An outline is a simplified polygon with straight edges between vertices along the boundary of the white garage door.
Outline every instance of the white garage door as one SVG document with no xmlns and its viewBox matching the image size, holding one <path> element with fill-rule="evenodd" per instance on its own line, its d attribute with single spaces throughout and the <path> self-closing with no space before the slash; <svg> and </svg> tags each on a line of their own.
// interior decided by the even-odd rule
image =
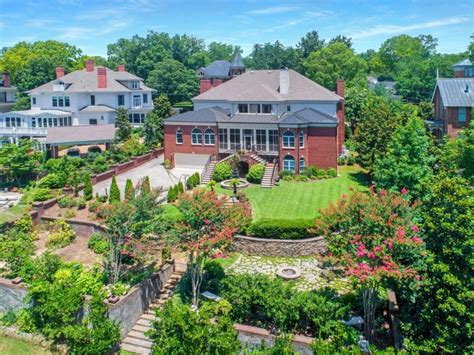
<svg viewBox="0 0 474 355">
<path fill-rule="evenodd" d="M 199 154 L 191 154 L 179 153 L 175 153 L 174 157 L 175 163 L 175 168 L 180 168 L 203 169 L 210 156 L 211 155 Z"/>
</svg>

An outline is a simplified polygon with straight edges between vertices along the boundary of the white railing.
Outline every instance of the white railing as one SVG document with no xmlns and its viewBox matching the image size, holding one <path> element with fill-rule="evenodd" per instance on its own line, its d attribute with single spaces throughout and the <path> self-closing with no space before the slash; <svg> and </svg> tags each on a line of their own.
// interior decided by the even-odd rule
<svg viewBox="0 0 474 355">
<path fill-rule="evenodd" d="M 27 134 L 28 135 L 46 135 L 47 131 L 45 128 L 20 127 L 0 127 L 0 134 L 15 135 Z"/>
</svg>

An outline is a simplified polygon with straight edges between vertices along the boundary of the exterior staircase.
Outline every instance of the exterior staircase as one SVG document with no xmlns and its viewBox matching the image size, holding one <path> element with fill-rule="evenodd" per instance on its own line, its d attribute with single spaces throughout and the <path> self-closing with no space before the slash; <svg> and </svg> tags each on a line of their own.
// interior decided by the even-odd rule
<svg viewBox="0 0 474 355">
<path fill-rule="evenodd" d="M 250 156 L 251 158 L 259 163 L 264 164 L 266 164 L 266 160 L 258 155 L 254 153 L 253 152 Z"/>
<path fill-rule="evenodd" d="M 275 176 L 273 176 L 275 167 L 275 163 L 267 163 L 265 166 L 264 174 L 262 178 L 261 185 L 261 187 L 266 188 L 271 188 L 274 184 L 275 180 Z"/>
<path fill-rule="evenodd" d="M 201 184 L 208 184 L 212 179 L 215 169 L 215 167 L 218 162 L 216 161 L 211 161 L 208 165 L 206 169 L 202 175 L 201 180 Z"/>
<path fill-rule="evenodd" d="M 155 314 L 155 310 L 161 308 L 164 304 L 173 294 L 173 290 L 180 280 L 185 271 L 185 267 L 180 268 L 176 268 L 173 274 L 160 291 L 160 292 L 156 299 L 151 303 L 147 309 L 136 322 L 132 329 L 122 341 L 121 344 L 121 349 L 137 354 L 142 354 L 146 355 L 151 354 L 152 343 L 151 339 L 144 334 L 151 329 L 153 321 L 158 320 Z"/>
</svg>

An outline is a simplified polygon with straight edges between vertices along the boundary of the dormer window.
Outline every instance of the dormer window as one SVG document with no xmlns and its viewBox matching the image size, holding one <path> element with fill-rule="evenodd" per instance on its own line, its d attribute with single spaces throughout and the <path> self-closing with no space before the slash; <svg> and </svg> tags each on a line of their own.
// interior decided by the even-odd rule
<svg viewBox="0 0 474 355">
<path fill-rule="evenodd" d="M 248 104 L 238 104 L 238 112 L 241 113 L 248 113 Z"/>
<path fill-rule="evenodd" d="M 134 89 L 138 89 L 139 87 L 139 81 L 132 81 L 131 84 L 131 88 Z"/>
<path fill-rule="evenodd" d="M 272 112 L 272 105 L 270 104 L 262 104 L 262 113 L 267 114 L 271 114 Z"/>
</svg>

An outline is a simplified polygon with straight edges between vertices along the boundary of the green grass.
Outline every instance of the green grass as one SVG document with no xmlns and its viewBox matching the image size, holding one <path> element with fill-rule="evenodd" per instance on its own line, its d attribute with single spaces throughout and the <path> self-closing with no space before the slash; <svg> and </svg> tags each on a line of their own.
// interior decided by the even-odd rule
<svg viewBox="0 0 474 355">
<path fill-rule="evenodd" d="M 0 212 L 0 226 L 4 223 L 12 221 L 20 217 L 21 216 L 28 210 L 29 206 L 20 203 L 5 211 Z"/>
<path fill-rule="evenodd" d="M 241 255 L 238 253 L 232 253 L 228 255 L 227 256 L 226 258 L 222 258 L 212 259 L 211 260 L 216 262 L 224 269 L 235 263 L 235 262 L 238 258 Z"/>
<path fill-rule="evenodd" d="M 2 336 L 0 336 L 0 354 L 11 355 L 23 355 L 28 354 L 43 355 L 52 354 L 51 352 L 37 345 L 29 343 L 25 341 L 15 339 Z"/>
<path fill-rule="evenodd" d="M 266 218 L 271 219 L 311 219 L 317 217 L 319 209 L 324 208 L 341 198 L 343 192 L 350 196 L 350 190 L 351 186 L 355 190 L 367 190 L 368 186 L 368 181 L 367 176 L 359 166 L 344 166 L 339 169 L 339 177 L 307 182 L 280 181 L 278 186 L 268 189 L 262 188 L 258 185 L 254 185 L 246 189 L 242 190 L 249 199 L 252 206 L 253 220 L 258 220 Z M 220 189 L 220 186 L 216 186 L 216 191 L 222 193 L 232 194 L 232 191 Z"/>
</svg>

